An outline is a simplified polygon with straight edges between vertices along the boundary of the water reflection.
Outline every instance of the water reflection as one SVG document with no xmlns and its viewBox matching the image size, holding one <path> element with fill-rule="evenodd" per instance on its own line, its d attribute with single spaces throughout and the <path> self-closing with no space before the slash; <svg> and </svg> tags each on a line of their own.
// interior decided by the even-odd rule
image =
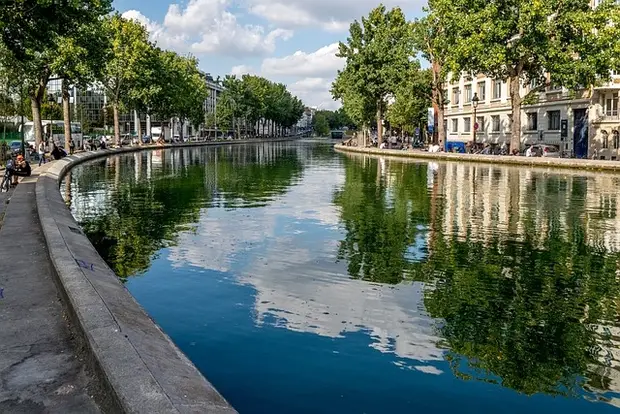
<svg viewBox="0 0 620 414">
<path fill-rule="evenodd" d="M 373 356 L 357 351 L 337 360 L 345 369 L 329 371 L 343 383 L 354 381 L 360 394 L 354 398 L 333 402 L 340 411 L 382 412 L 371 402 L 381 398 L 367 373 L 345 376 L 356 365 L 383 370 L 386 364 L 437 379 L 449 376 L 463 380 L 449 387 L 468 387 L 469 398 L 427 378 L 425 387 L 440 387 L 447 401 L 452 392 L 462 401 L 480 397 L 497 410 L 510 400 L 524 408 L 583 409 L 584 405 L 559 406 L 560 401 L 602 400 L 620 406 L 620 378 L 618 374 L 618 268 L 620 247 L 617 194 L 620 177 L 601 174 L 583 174 L 459 164 L 417 163 L 335 155 L 327 145 L 280 144 L 160 151 L 118 157 L 77 168 L 71 178 L 71 189 L 64 185 L 74 213 L 102 256 L 123 279 L 142 274 L 130 288 L 136 296 L 153 288 L 160 274 L 175 275 L 177 294 L 155 299 L 145 293 L 141 302 L 167 332 L 177 332 L 180 319 L 186 328 L 172 336 L 199 366 L 207 356 L 181 345 L 214 346 L 202 333 L 207 323 L 223 338 L 219 364 L 209 359 L 209 377 L 241 411 L 252 412 L 253 404 L 280 397 L 269 394 L 253 401 L 250 390 L 239 391 L 239 377 L 254 378 L 257 374 L 228 354 L 234 349 L 265 361 L 273 372 L 261 372 L 265 381 L 281 379 L 283 353 L 269 359 L 255 351 L 274 344 L 267 339 L 278 332 L 303 333 L 331 341 L 320 346 L 335 352 L 335 341 L 364 342 L 369 352 L 387 357 L 375 366 Z M 211 320 L 209 302 L 218 302 L 231 285 L 251 288 L 253 294 L 223 298 L 239 307 L 249 300 L 251 311 L 241 314 L 232 311 Z M 321 364 L 326 354 L 286 349 L 286 355 L 296 355 L 292 363 Z M 572 399 L 531 400 L 500 393 L 505 388 L 524 394 L 561 395 Z M 309 413 L 323 409 L 307 396 L 291 394 Z M 311 376 L 301 388 L 325 392 L 324 381 Z M 393 397 L 393 412 L 411 411 L 410 402 Z M 495 384 L 496 406 L 481 384 Z M 412 377 L 399 377 L 399 385 L 421 386 Z M 241 333 L 251 338 L 252 347 L 237 342 Z M 280 410 L 270 406 L 270 412 L 291 412 L 291 406 Z M 209 279 L 219 280 L 217 286 L 205 287 Z M 584 406 L 588 409 L 606 407 L 599 404 Z M 250 318 L 253 328 L 242 324 Z M 231 367 L 242 374 L 230 375 Z"/>
<path fill-rule="evenodd" d="M 579 176 L 528 170 L 457 164 L 430 165 L 426 167 L 393 162 L 378 170 L 351 159 L 347 164 L 347 181 L 342 194 L 337 194 L 336 201 L 343 200 L 343 216 L 348 232 L 341 246 L 341 255 L 349 259 L 349 271 L 352 276 L 386 283 L 414 280 L 426 283 L 424 305 L 430 316 L 444 320 L 439 330 L 443 345 L 450 350 L 446 357 L 454 374 L 461 378 L 495 382 L 527 394 L 542 393 L 568 395 L 582 394 L 584 389 L 595 393 L 618 392 L 618 294 L 619 244 L 616 193 L 620 179 L 616 176 L 595 175 Z M 413 260 L 406 255 L 421 232 L 426 232 L 425 258 Z M 423 180 L 428 185 L 428 192 L 418 191 Z M 616 405 L 617 395 L 610 396 Z"/>
</svg>

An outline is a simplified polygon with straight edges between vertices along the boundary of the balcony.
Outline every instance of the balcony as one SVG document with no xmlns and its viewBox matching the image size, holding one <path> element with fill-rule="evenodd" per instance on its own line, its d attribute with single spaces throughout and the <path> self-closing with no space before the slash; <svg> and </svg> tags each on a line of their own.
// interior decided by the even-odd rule
<svg viewBox="0 0 620 414">
<path fill-rule="evenodd" d="M 594 89 L 598 91 L 615 90 L 619 90 L 620 88 L 620 76 L 615 75 L 617 76 L 612 76 L 611 80 L 600 85 L 595 86 Z"/>
<path fill-rule="evenodd" d="M 595 117 L 592 121 L 593 123 L 614 122 L 620 122 L 620 114 L 618 110 L 605 111 L 599 104 L 596 105 L 596 113 Z"/>
</svg>

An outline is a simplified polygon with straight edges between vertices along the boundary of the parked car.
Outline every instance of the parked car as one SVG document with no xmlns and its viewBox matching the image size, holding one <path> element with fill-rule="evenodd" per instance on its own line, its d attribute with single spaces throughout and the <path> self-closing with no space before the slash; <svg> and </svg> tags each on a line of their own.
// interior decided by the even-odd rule
<svg viewBox="0 0 620 414">
<path fill-rule="evenodd" d="M 553 145 L 540 144 L 532 146 L 532 152 L 535 157 L 541 157 L 560 158 L 560 153 L 559 148 Z"/>
<path fill-rule="evenodd" d="M 12 154 L 15 154 L 21 151 L 21 141 L 12 141 L 9 145 L 10 150 Z"/>
</svg>

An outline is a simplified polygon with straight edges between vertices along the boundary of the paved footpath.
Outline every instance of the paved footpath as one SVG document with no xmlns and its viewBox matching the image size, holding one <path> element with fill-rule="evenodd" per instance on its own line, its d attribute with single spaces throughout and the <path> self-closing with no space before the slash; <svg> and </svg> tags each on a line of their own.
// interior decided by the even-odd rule
<svg viewBox="0 0 620 414">
<path fill-rule="evenodd" d="M 0 215 L 6 206 L 5 219 L 0 221 L 0 413 L 101 413 L 92 396 L 100 389 L 85 369 L 85 364 L 76 348 L 52 274 L 52 268 L 36 210 L 35 193 L 36 176 L 41 169 L 33 170 L 33 176 L 25 179 L 10 193 L 0 193 Z M 10 202 L 6 204 L 7 194 L 11 195 Z"/>
</svg>

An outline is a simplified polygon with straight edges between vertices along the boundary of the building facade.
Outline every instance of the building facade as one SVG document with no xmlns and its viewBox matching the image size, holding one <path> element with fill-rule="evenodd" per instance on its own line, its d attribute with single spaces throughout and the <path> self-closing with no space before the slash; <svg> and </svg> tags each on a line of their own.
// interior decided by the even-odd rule
<svg viewBox="0 0 620 414">
<path fill-rule="evenodd" d="M 618 112 L 618 104 L 620 88 L 620 74 L 613 72 L 610 81 L 591 89 L 572 91 L 551 84 L 542 91 L 533 93 L 532 104 L 523 105 L 521 111 L 521 140 L 522 148 L 530 144 L 549 144 L 557 146 L 568 155 L 582 158 L 587 157 L 601 159 L 620 160 L 620 120 Z M 475 77 L 462 76 L 458 78 L 449 78 L 445 92 L 448 102 L 445 108 L 445 127 L 448 147 L 455 145 L 460 146 L 473 140 L 476 127 L 476 142 L 494 145 L 509 144 L 511 135 L 511 106 L 508 82 L 479 75 Z M 525 96 L 538 86 L 536 84 L 520 84 L 521 96 Z M 473 104 L 474 96 L 479 99 L 475 121 Z"/>
</svg>

